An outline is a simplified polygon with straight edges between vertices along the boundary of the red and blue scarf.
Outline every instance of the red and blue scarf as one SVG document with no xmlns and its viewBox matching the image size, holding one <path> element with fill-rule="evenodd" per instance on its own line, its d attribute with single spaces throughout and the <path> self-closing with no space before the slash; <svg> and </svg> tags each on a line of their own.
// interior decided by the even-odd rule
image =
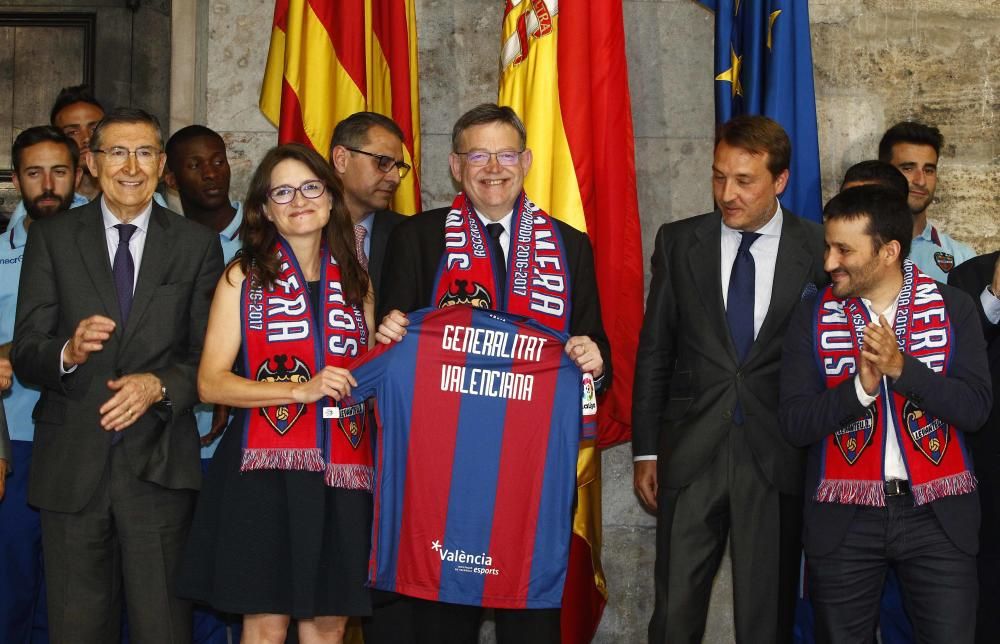
<svg viewBox="0 0 1000 644">
<path fill-rule="evenodd" d="M 485 228 L 465 194 L 458 193 L 445 222 L 445 251 L 442 257 L 430 305 L 439 308 L 459 304 L 504 311 L 533 319 L 552 329 L 568 334 L 571 310 L 571 287 L 565 247 L 555 222 L 537 206 L 528 200 L 523 190 L 515 203 L 511 225 L 507 265 L 507 285 L 503 290 L 499 285 Z"/>
<path fill-rule="evenodd" d="M 884 467 L 887 418 L 891 415 L 897 440 L 907 471 L 915 504 L 920 505 L 945 496 L 969 493 L 975 490 L 976 480 L 971 470 L 962 433 L 943 420 L 930 415 L 899 393 L 890 389 L 883 377 L 878 398 L 866 411 L 865 415 L 840 428 L 824 440 L 820 481 L 816 493 L 816 501 L 884 507 Z M 904 260 L 903 285 L 898 298 L 893 328 L 900 350 L 919 360 L 937 373 L 946 375 L 951 357 L 952 330 L 943 298 L 933 279 L 918 271 L 912 262 Z M 872 318 L 859 298 L 841 300 L 836 298 L 828 285 L 817 300 L 815 345 L 819 364 L 828 388 L 833 388 L 856 374 L 865 328 Z"/>
<path fill-rule="evenodd" d="M 325 366 L 345 367 L 368 349 L 368 330 L 362 309 L 345 302 L 339 266 L 324 244 L 321 251 L 320 303 L 322 307 L 322 330 L 317 330 L 304 276 L 291 249 L 280 237 L 274 251 L 279 260 L 279 273 L 272 287 L 266 289 L 251 275 L 245 280 L 242 295 L 243 357 L 251 380 L 277 382 L 306 382 Z M 371 489 L 373 472 L 370 433 L 367 429 L 366 405 L 362 403 L 334 411 L 336 403 L 327 397 L 311 404 L 292 403 L 248 410 L 244 417 L 242 471 L 274 469 L 325 472 L 326 485 L 355 489 Z"/>
</svg>

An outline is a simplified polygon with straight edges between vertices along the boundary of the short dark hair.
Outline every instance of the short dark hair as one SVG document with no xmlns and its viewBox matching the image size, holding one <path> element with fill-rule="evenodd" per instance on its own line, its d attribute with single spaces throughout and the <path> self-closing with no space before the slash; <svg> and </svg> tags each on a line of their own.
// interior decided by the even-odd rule
<svg viewBox="0 0 1000 644">
<path fill-rule="evenodd" d="M 877 250 L 891 241 L 897 241 L 900 245 L 900 258 L 906 258 L 909 254 L 913 234 L 912 219 L 905 196 L 901 196 L 896 190 L 879 185 L 872 184 L 850 188 L 834 196 L 826 205 L 823 212 L 824 222 L 841 219 L 850 220 L 867 217 L 868 221 L 866 233 L 873 238 L 873 250 Z"/>
<path fill-rule="evenodd" d="M 890 162 L 892 158 L 892 149 L 896 144 L 905 143 L 920 145 L 928 145 L 932 147 L 938 157 L 945 141 L 943 136 L 938 128 L 917 122 L 911 121 L 905 121 L 896 124 L 887 130 L 880 141 L 878 151 L 878 157 L 880 161 Z"/>
<path fill-rule="evenodd" d="M 202 138 L 210 138 L 218 140 L 225 148 L 225 142 L 221 135 L 215 131 L 205 126 L 197 124 L 193 124 L 180 129 L 171 136 L 166 143 L 165 148 L 167 160 L 167 164 L 172 171 L 177 171 L 173 164 L 176 160 L 177 148 L 181 145 L 195 139 Z"/>
<path fill-rule="evenodd" d="M 69 151 L 72 161 L 72 168 L 74 172 L 79 165 L 79 148 L 73 139 L 65 135 L 62 131 L 55 127 L 46 125 L 27 128 L 17 135 L 12 146 L 11 155 L 13 169 L 15 173 L 19 172 L 23 151 L 27 148 L 43 142 L 50 142 L 65 146 Z"/>
<path fill-rule="evenodd" d="M 384 115 L 373 112 L 357 112 L 340 121 L 335 128 L 331 140 L 330 149 L 338 145 L 346 147 L 359 147 L 369 142 L 368 133 L 373 127 L 380 127 L 390 132 L 402 141 L 405 139 L 403 131 L 395 121 Z"/>
<path fill-rule="evenodd" d="M 526 130 L 523 122 L 514 110 L 508 106 L 501 106 L 494 103 L 483 103 L 466 112 L 455 123 L 452 135 L 452 152 L 458 152 L 458 142 L 462 133 L 470 127 L 494 123 L 504 123 L 513 127 L 518 133 L 522 150 L 526 145 Z"/>
<path fill-rule="evenodd" d="M 898 192 L 904 197 L 908 196 L 909 188 L 907 179 L 896 167 L 887 162 L 876 160 L 866 160 L 855 164 L 846 171 L 841 186 L 841 190 L 847 184 L 852 183 L 880 185 Z"/>
<path fill-rule="evenodd" d="M 144 123 L 153 127 L 157 134 L 158 145 L 162 150 L 163 138 L 159 121 L 153 114 L 137 108 L 120 107 L 107 112 L 104 117 L 96 126 L 89 143 L 90 150 L 95 151 L 100 149 L 103 130 L 108 126 L 114 124 L 135 124 Z"/>
<path fill-rule="evenodd" d="M 56 98 L 50 113 L 50 123 L 54 126 L 56 117 L 61 110 L 70 105 L 81 102 L 90 104 L 95 106 L 103 112 L 105 111 L 104 107 L 93 94 L 90 87 L 84 84 L 62 88 Z"/>
<path fill-rule="evenodd" d="M 790 167 L 791 153 L 791 145 L 787 132 L 775 121 L 763 115 L 740 115 L 718 126 L 715 137 L 715 146 L 724 141 L 729 146 L 745 149 L 754 155 L 767 154 L 767 167 L 772 176 L 776 177 Z"/>
</svg>

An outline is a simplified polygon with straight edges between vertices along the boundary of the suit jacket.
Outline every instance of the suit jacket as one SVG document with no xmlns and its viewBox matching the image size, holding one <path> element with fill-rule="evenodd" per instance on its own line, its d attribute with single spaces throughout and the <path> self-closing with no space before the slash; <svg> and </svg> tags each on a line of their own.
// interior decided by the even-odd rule
<svg viewBox="0 0 1000 644">
<path fill-rule="evenodd" d="M 199 439 L 192 408 L 198 402 L 196 379 L 212 294 L 223 267 L 217 233 L 154 204 L 127 325 L 121 324 L 99 199 L 81 208 L 34 223 L 30 228 L 23 260 L 11 359 L 20 380 L 40 386 L 42 393 L 33 415 L 36 427 L 28 502 L 44 509 L 62 512 L 79 512 L 90 499 L 104 471 L 112 444 L 112 434 L 101 429 L 98 408 L 113 395 L 106 381 L 128 374 L 152 372 L 165 384 L 171 405 L 156 404 L 125 430 L 121 446 L 136 477 L 173 489 L 198 489 L 200 485 Z M 60 376 L 61 351 L 81 320 L 97 313 L 117 321 L 111 338 L 70 374 Z"/>
<path fill-rule="evenodd" d="M 823 268 L 823 232 L 817 224 L 798 218 L 785 208 L 774 276 L 772 295 L 765 320 L 743 365 L 739 364 L 726 319 L 721 280 L 721 216 L 718 211 L 661 226 L 652 258 L 652 277 L 638 351 L 633 398 L 633 455 L 658 455 L 659 485 L 676 489 L 687 485 L 712 462 L 718 446 L 734 427 L 731 414 L 739 398 L 745 420 L 742 431 L 764 476 L 780 491 L 787 494 L 800 494 L 804 459 L 803 451 L 787 443 L 780 434 L 777 415 L 778 388 L 777 383 L 782 339 L 792 310 L 811 285 L 824 284 L 827 278 Z"/>
<path fill-rule="evenodd" d="M 430 306 L 441 258 L 444 253 L 444 232 L 445 220 L 450 208 L 445 207 L 421 213 L 408 218 L 396 226 L 390 237 L 386 253 L 377 320 L 393 309 L 409 312 Z M 611 382 L 610 346 L 602 322 L 591 247 L 587 235 L 554 218 L 566 248 L 567 260 L 572 292 L 571 296 L 570 335 L 587 335 L 597 343 L 604 361 L 604 373 L 601 383 L 604 388 Z"/>
<path fill-rule="evenodd" d="M 843 539 L 857 509 L 856 505 L 818 502 L 814 500 L 821 467 L 822 441 L 830 434 L 863 414 L 864 408 L 857 397 L 853 377 L 834 388 L 828 388 L 819 367 L 815 351 L 815 299 L 814 295 L 799 304 L 786 334 L 781 373 L 781 421 L 783 433 L 792 444 L 809 448 L 805 482 L 804 543 L 807 555 L 824 555 L 835 549 Z M 988 414 L 992 399 L 984 344 L 974 305 L 966 294 L 943 284 L 938 284 L 948 311 L 952 333 L 950 361 L 946 375 L 937 374 L 914 357 L 904 354 L 904 367 L 900 379 L 891 382 L 891 388 L 917 404 L 925 411 L 950 423 L 961 432 L 977 432 Z M 948 536 L 959 549 L 970 554 L 977 552 L 980 513 L 978 493 L 943 497 L 930 504 Z"/>
<path fill-rule="evenodd" d="M 370 243 L 368 271 L 377 302 L 379 298 L 382 269 L 386 253 L 386 249 L 390 234 L 397 224 L 404 221 L 407 217 L 390 210 L 381 210 L 374 213 Z"/>
</svg>

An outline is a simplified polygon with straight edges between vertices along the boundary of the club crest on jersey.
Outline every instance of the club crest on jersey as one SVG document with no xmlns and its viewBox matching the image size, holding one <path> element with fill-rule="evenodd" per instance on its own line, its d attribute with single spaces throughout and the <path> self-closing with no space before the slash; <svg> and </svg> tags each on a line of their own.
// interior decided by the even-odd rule
<svg viewBox="0 0 1000 644">
<path fill-rule="evenodd" d="M 836 445 L 849 465 L 854 465 L 862 453 L 871 442 L 878 419 L 877 405 L 873 405 L 865 410 L 865 415 L 838 430 L 835 434 Z"/>
<path fill-rule="evenodd" d="M 456 279 L 453 284 L 440 299 L 437 304 L 438 309 L 456 305 L 469 305 L 476 308 L 490 309 L 494 308 L 491 296 L 484 286 L 474 282 L 470 289 L 468 280 Z"/>
<path fill-rule="evenodd" d="M 943 458 L 949 442 L 949 426 L 939 419 L 929 416 L 910 401 L 906 401 L 903 410 L 903 416 L 907 432 L 921 453 L 936 465 L 940 464 Z"/>
<path fill-rule="evenodd" d="M 286 382 L 299 383 L 308 381 L 311 376 L 307 367 L 299 357 L 291 356 L 292 364 L 288 366 L 289 356 L 285 355 L 277 355 L 265 360 L 258 368 L 256 374 L 256 380 L 262 382 Z M 301 416 L 305 410 L 305 405 L 300 403 L 288 405 L 279 405 L 261 408 L 260 413 L 277 432 L 282 435 L 288 432 Z M 271 367 L 272 360 L 275 366 Z"/>
<path fill-rule="evenodd" d="M 954 255 L 942 251 L 938 251 L 933 254 L 935 262 L 940 269 L 946 273 L 950 272 L 955 265 Z"/>
<path fill-rule="evenodd" d="M 368 412 L 366 402 L 361 402 L 354 405 L 340 408 L 340 415 L 336 422 L 354 449 L 358 448 L 367 428 Z"/>
</svg>

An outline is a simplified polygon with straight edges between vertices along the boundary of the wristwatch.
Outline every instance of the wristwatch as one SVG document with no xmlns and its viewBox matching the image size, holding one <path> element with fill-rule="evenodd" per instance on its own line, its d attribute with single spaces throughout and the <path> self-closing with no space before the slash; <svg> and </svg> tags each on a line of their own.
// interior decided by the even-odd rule
<svg viewBox="0 0 1000 644">
<path fill-rule="evenodd" d="M 158 403 L 168 406 L 172 404 L 168 394 L 167 388 L 165 385 L 161 385 L 161 399 Z"/>
</svg>

